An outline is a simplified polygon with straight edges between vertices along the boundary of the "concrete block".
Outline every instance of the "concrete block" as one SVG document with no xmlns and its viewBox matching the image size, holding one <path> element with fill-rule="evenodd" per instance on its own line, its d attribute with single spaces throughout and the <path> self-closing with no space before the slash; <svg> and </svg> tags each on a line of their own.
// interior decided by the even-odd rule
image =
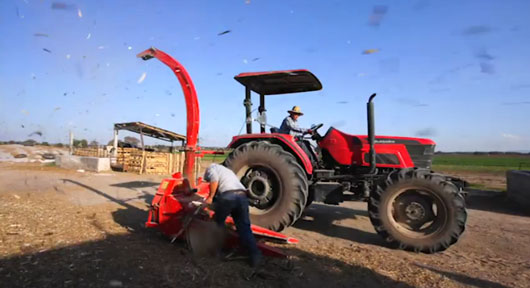
<svg viewBox="0 0 530 288">
<path fill-rule="evenodd" d="M 507 194 L 509 199 L 526 207 L 530 207 L 530 171 L 522 170 L 509 170 L 506 175 L 507 179 Z"/>
<path fill-rule="evenodd" d="M 83 169 L 87 171 L 98 172 L 111 170 L 110 165 L 110 159 L 108 158 L 89 157 L 68 155 L 60 155 L 56 157 L 56 165 L 62 168 L 69 169 Z"/>
</svg>

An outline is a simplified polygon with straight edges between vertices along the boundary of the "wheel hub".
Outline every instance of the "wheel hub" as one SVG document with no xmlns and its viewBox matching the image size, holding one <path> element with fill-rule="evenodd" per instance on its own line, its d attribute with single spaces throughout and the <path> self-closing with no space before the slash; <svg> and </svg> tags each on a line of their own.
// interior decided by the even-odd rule
<svg viewBox="0 0 530 288">
<path fill-rule="evenodd" d="M 420 203 L 416 202 L 412 202 L 405 208 L 405 212 L 407 217 L 412 220 L 419 220 L 424 218 L 426 213 L 424 208 Z"/>
<path fill-rule="evenodd" d="M 253 176 L 255 177 L 251 178 L 248 184 L 249 193 L 251 198 L 258 200 L 265 200 L 270 192 L 271 191 L 269 181 L 265 178 L 261 176 Z"/>
</svg>

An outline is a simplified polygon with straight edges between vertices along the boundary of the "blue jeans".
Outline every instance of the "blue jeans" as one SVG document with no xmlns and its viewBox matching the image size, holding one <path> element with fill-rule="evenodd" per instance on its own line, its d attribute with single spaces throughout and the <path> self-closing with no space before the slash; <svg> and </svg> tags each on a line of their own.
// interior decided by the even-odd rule
<svg viewBox="0 0 530 288">
<path fill-rule="evenodd" d="M 248 249 L 251 258 L 258 257 L 262 254 L 257 247 L 255 239 L 250 226 L 249 209 L 248 199 L 245 195 L 229 192 L 225 193 L 219 193 L 214 197 L 215 209 L 214 219 L 218 226 L 224 228 L 227 216 L 232 216 L 238 233 L 240 238 L 240 242 L 244 247 Z"/>
</svg>

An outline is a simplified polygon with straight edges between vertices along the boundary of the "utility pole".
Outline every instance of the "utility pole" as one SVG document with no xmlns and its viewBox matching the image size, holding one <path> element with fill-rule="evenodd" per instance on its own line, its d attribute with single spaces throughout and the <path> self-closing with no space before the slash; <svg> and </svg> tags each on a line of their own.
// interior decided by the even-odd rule
<svg viewBox="0 0 530 288">
<path fill-rule="evenodd" d="M 74 154 L 73 153 L 73 144 L 74 140 L 73 142 L 74 138 L 73 133 L 70 129 L 69 134 L 69 139 L 70 155 Z"/>
</svg>

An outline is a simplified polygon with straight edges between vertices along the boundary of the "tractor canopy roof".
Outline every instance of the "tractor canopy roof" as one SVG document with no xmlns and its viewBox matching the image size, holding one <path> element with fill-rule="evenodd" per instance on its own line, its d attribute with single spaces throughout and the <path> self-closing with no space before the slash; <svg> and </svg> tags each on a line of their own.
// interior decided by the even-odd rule
<svg viewBox="0 0 530 288">
<path fill-rule="evenodd" d="M 255 92 L 262 95 L 270 95 L 303 92 L 314 91 L 322 89 L 322 85 L 316 76 L 309 71 L 304 69 L 297 70 L 272 71 L 268 72 L 257 72 L 241 73 L 233 78 L 246 87 Z"/>
</svg>

